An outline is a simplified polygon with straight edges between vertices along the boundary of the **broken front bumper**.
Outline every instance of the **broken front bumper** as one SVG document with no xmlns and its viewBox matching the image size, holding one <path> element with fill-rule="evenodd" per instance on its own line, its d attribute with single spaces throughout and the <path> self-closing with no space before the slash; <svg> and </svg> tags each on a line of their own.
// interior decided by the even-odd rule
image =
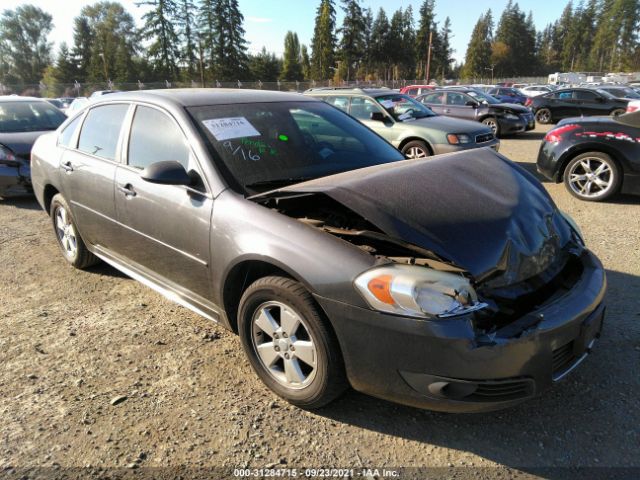
<svg viewBox="0 0 640 480">
<path fill-rule="evenodd" d="M 332 323 L 340 343 L 349 379 L 354 389 L 392 401 L 418 407 L 451 412 L 478 412 L 499 409 L 519 403 L 542 392 L 577 366 L 589 352 L 600 332 L 604 315 L 603 299 L 606 288 L 605 271 L 598 259 L 586 250 L 580 258 L 583 268 L 581 276 L 569 292 L 544 304 L 535 311 L 528 314 L 522 324 L 531 325 L 530 315 L 538 316 L 540 320 L 536 325 L 517 330 L 518 320 L 509 325 L 508 335 L 501 336 L 500 330 L 488 340 L 477 338 L 470 315 L 434 321 L 429 321 L 385 314 L 317 297 Z"/>
<path fill-rule="evenodd" d="M 20 194 L 31 193 L 32 191 L 30 177 L 30 167 L 27 162 L 17 161 L 11 161 L 11 163 L 0 163 L 0 197 Z"/>
</svg>

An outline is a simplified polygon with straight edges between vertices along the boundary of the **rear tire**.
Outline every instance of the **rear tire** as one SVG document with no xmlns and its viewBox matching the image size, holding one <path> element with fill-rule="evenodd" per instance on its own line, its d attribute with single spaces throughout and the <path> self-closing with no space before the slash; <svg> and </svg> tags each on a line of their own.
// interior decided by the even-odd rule
<svg viewBox="0 0 640 480">
<path fill-rule="evenodd" d="M 432 155 L 431 151 L 427 145 L 424 141 L 414 140 L 409 142 L 402 147 L 401 151 L 407 159 L 420 159 L 428 157 Z"/>
<path fill-rule="evenodd" d="M 100 260 L 88 250 L 78 231 L 67 202 L 61 194 L 57 194 L 51 199 L 50 214 L 55 235 L 59 246 L 66 261 L 76 268 L 80 269 L 84 269 L 97 264 Z"/>
<path fill-rule="evenodd" d="M 621 172 L 615 161 L 608 155 L 604 153 L 595 151 L 581 154 L 572 159 L 567 165 L 564 171 L 563 178 L 565 186 L 569 192 L 576 198 L 587 201 L 603 201 L 608 199 L 617 194 L 620 189 L 622 178 Z"/>
<path fill-rule="evenodd" d="M 316 409 L 328 404 L 342 394 L 348 386 L 343 359 L 337 339 L 307 289 L 298 282 L 288 278 L 276 276 L 268 276 L 255 281 L 244 293 L 240 301 L 238 317 L 239 335 L 245 352 L 254 370 L 267 387 L 291 404 L 307 409 Z"/>
<path fill-rule="evenodd" d="M 535 117 L 536 121 L 541 124 L 548 124 L 552 122 L 552 116 L 551 111 L 547 108 L 542 108 L 536 111 Z"/>
</svg>

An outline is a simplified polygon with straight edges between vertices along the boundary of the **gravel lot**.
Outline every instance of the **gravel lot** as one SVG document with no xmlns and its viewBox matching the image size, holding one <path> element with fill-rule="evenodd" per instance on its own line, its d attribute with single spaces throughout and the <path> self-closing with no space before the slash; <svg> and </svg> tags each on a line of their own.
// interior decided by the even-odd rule
<svg viewBox="0 0 640 480">
<path fill-rule="evenodd" d="M 587 242 L 607 267 L 609 288 L 604 334 L 594 353 L 579 369 L 545 395 L 507 411 L 473 415 L 440 414 L 399 406 L 352 392 L 325 409 L 311 413 L 291 407 L 271 394 L 251 371 L 238 339 L 218 326 L 166 300 L 149 289 L 104 265 L 83 273 L 68 266 L 58 251 L 48 218 L 32 198 L 0 201 L 0 410 L 0 477 L 12 467 L 78 467 L 117 468 L 184 466 L 229 468 L 211 475 L 220 477 L 232 467 L 444 467 L 431 471 L 447 476 L 567 478 L 538 469 L 545 467 L 640 467 L 640 294 L 640 197 L 623 197 L 606 204 L 583 203 L 570 196 L 561 185 L 545 184 L 560 207 L 570 213 L 582 228 Z M 547 127 L 502 142 L 502 153 L 534 172 L 538 145 Z"/>
</svg>

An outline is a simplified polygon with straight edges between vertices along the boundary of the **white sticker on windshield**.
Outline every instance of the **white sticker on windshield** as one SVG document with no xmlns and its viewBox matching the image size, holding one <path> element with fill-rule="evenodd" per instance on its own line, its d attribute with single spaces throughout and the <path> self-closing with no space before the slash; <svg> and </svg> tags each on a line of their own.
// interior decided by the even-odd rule
<svg viewBox="0 0 640 480">
<path fill-rule="evenodd" d="M 244 137 L 252 137 L 261 135 L 245 117 L 231 117 L 227 118 L 223 118 L 203 120 L 202 122 L 205 126 L 218 141 L 222 141 L 232 139 Z"/>
</svg>

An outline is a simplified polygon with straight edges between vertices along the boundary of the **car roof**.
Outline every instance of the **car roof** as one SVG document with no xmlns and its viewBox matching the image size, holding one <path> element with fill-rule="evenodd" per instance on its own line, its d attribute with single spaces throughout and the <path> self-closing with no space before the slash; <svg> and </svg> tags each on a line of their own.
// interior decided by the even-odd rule
<svg viewBox="0 0 640 480">
<path fill-rule="evenodd" d="M 329 87 L 328 88 L 324 87 L 324 88 L 311 89 L 306 91 L 305 94 L 318 94 L 341 95 L 362 94 L 374 97 L 382 95 L 394 94 L 398 94 L 398 91 L 383 87 L 373 88 L 365 88 L 357 87 L 351 88 L 339 87 L 335 88 Z"/>
<path fill-rule="evenodd" d="M 22 96 L 12 95 L 3 95 L 5 96 L 0 96 L 0 102 L 35 102 L 33 101 L 41 102 L 45 102 L 46 100 L 41 98 L 35 97 Z"/>
<path fill-rule="evenodd" d="M 186 88 L 184 89 L 167 89 L 120 92 L 102 96 L 95 100 L 93 104 L 111 103 L 115 101 L 134 101 L 170 104 L 176 106 L 187 107 L 246 103 L 269 102 L 302 101 L 317 101 L 297 93 L 243 89 L 201 88 Z"/>
</svg>

